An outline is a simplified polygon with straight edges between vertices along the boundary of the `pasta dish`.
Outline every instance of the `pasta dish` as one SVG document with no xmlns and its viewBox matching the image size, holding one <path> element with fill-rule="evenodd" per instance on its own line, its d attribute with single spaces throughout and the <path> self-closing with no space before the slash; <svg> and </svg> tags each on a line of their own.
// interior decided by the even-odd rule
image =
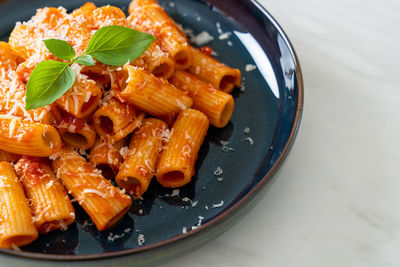
<svg viewBox="0 0 400 267">
<path fill-rule="evenodd" d="M 127 15 L 119 8 L 112 6 L 97 7 L 89 2 L 69 13 L 63 8 L 46 7 L 41 9 L 28 21 L 16 24 L 7 42 L 0 43 L 0 247 L 13 249 L 32 243 L 39 235 L 66 228 L 75 221 L 75 211 L 72 203 L 77 202 L 91 218 L 99 232 L 115 225 L 129 209 L 133 199 L 142 198 L 154 177 L 159 184 L 168 188 L 179 188 L 191 182 L 198 153 L 210 126 L 224 128 L 230 120 L 234 109 L 233 89 L 241 84 L 241 72 L 212 58 L 210 47 L 194 48 L 183 31 L 155 0 L 132 0 Z"/>
</svg>

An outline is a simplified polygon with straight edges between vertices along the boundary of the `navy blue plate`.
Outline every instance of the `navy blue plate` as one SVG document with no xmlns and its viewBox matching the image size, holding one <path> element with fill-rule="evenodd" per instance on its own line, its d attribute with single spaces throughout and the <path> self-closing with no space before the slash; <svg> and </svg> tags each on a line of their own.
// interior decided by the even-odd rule
<svg viewBox="0 0 400 267">
<path fill-rule="evenodd" d="M 196 166 L 196 173 L 191 183 L 179 190 L 171 190 L 163 188 L 154 181 L 142 201 L 135 201 L 132 208 L 116 227 L 104 232 L 98 232 L 88 217 L 79 206 L 76 206 L 77 214 L 76 222 L 65 232 L 58 231 L 42 236 L 35 242 L 22 248 L 22 252 L 1 249 L 2 253 L 31 258 L 53 260 L 92 260 L 128 255 L 135 258 L 135 262 L 159 260 L 193 248 L 216 236 L 245 213 L 277 169 L 287 154 L 294 140 L 300 121 L 303 99 L 303 88 L 300 67 L 293 49 L 284 33 L 275 20 L 256 1 L 236 0 L 225 1 L 211 0 L 202 1 L 198 0 L 159 0 L 167 11 L 183 28 L 193 30 L 194 35 L 205 30 L 215 38 L 209 45 L 217 52 L 217 58 L 228 65 L 236 67 L 242 71 L 244 88 L 235 88 L 234 94 L 236 107 L 231 122 L 223 129 L 211 128 L 201 149 Z M 29 19 L 39 7 L 61 5 L 71 10 L 83 4 L 83 0 L 52 0 L 9 0 L 0 4 L 0 39 L 6 40 L 16 21 L 23 21 Z M 126 10 L 130 0 L 117 0 L 113 1 L 94 1 L 98 6 L 112 4 Z M 220 40 L 219 34 L 230 32 L 229 38 Z M 223 172 L 218 175 L 214 173 L 220 166 Z"/>
</svg>

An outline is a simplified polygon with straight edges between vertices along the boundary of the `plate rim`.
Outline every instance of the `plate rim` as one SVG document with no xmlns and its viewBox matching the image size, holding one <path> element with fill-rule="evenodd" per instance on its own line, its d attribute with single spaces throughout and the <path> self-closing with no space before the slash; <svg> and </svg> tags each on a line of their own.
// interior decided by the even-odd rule
<svg viewBox="0 0 400 267">
<path fill-rule="evenodd" d="M 44 261 L 73 262 L 91 261 L 109 259 L 137 254 L 147 251 L 151 251 L 192 237 L 216 224 L 221 223 L 227 218 L 229 218 L 234 212 L 239 210 L 246 203 L 254 198 L 274 175 L 278 170 L 288 155 L 293 145 L 299 130 L 301 122 L 304 103 L 304 84 L 300 62 L 293 46 L 287 35 L 277 21 L 258 0 L 246 0 L 252 4 L 263 13 L 263 14 L 274 26 L 279 33 L 283 38 L 294 60 L 298 87 L 298 102 L 291 132 L 280 155 L 270 169 L 250 191 L 230 207 L 214 218 L 195 229 L 183 234 L 183 233 L 173 237 L 149 245 L 118 251 L 110 252 L 106 252 L 99 254 L 69 255 L 55 254 L 47 254 L 25 251 L 18 251 L 0 248 L 0 254 Z"/>
</svg>

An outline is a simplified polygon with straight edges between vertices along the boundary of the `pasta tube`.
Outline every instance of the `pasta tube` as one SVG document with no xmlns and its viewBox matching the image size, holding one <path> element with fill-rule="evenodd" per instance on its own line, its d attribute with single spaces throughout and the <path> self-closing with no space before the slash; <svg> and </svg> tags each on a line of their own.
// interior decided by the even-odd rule
<svg viewBox="0 0 400 267">
<path fill-rule="evenodd" d="M 26 90 L 25 85 L 19 78 L 16 72 L 17 66 L 17 62 L 10 45 L 5 42 L 0 42 L 0 70 L 2 78 L 0 80 L 0 113 L 6 113 L 17 116 L 24 117 L 31 120 L 38 121 L 49 124 L 56 122 L 57 110 L 52 107 L 54 106 L 49 106 L 27 111 L 25 109 L 25 104 L 24 99 Z"/>
<path fill-rule="evenodd" d="M 17 162 L 19 160 L 20 156 L 6 151 L 0 150 L 0 162 L 4 161 L 8 162 L 13 163 Z"/>
<path fill-rule="evenodd" d="M 193 102 L 191 98 L 187 96 L 180 90 L 175 87 L 164 80 L 156 77 L 145 70 L 128 65 L 124 65 L 123 72 L 125 76 L 121 81 L 126 81 L 122 88 L 120 96 L 128 102 L 134 105 L 140 109 L 156 117 L 166 119 L 187 108 L 191 107 Z"/>
<path fill-rule="evenodd" d="M 105 230 L 116 224 L 125 214 L 128 210 L 132 202 L 129 196 L 125 195 L 122 190 L 112 185 L 111 182 L 104 178 L 98 171 L 73 149 L 64 147 L 53 160 L 53 168 L 59 178 L 72 196 L 76 199 L 93 221 L 99 231 Z"/>
<path fill-rule="evenodd" d="M 180 187 L 190 182 L 191 178 L 194 174 L 195 161 L 197 160 L 198 152 L 206 134 L 209 126 L 209 122 L 206 115 L 199 111 L 192 109 L 188 109 L 181 112 L 175 122 L 171 130 L 172 133 L 166 148 L 162 153 L 158 165 L 156 174 L 157 180 L 162 186 L 172 188 Z"/>
<path fill-rule="evenodd" d="M 147 70 L 155 76 L 159 78 L 169 79 L 173 73 L 175 69 L 175 62 L 171 57 L 169 53 L 162 51 L 157 41 L 155 41 L 143 54 L 142 56 L 135 60 L 134 65 L 143 68 Z"/>
<path fill-rule="evenodd" d="M 114 142 L 120 140 L 125 137 L 139 127 L 143 119 L 145 114 L 137 110 L 127 103 L 123 103 L 116 98 L 112 98 L 106 102 L 94 113 L 93 118 L 94 127 L 99 136 L 104 139 L 110 140 Z"/>
<path fill-rule="evenodd" d="M 200 79 L 207 83 L 211 83 L 215 88 L 224 92 L 229 93 L 233 90 L 235 86 L 240 86 L 241 82 L 241 74 L 240 70 L 229 67 L 208 55 L 204 53 L 200 52 L 200 50 L 191 47 L 191 49 L 193 56 L 193 63 L 187 71 L 196 76 Z"/>
<path fill-rule="evenodd" d="M 49 125 L 24 121 L 20 118 L 0 115 L 0 149 L 9 152 L 24 155 L 28 155 L 42 157 L 46 157 L 51 155 L 58 151 L 61 147 L 61 139 L 59 134 L 55 128 Z"/>
<path fill-rule="evenodd" d="M 90 152 L 90 162 L 94 164 L 97 169 L 101 170 L 103 176 L 110 179 L 114 177 L 117 173 L 122 163 L 122 158 L 120 154 L 120 150 L 124 144 L 124 140 L 120 140 L 112 143 L 98 137 L 95 143 Z"/>
<path fill-rule="evenodd" d="M 37 41 L 41 36 L 41 31 L 30 25 L 22 24 L 17 24 L 11 33 L 9 39 L 9 43 L 11 46 L 14 54 L 24 60 L 28 59 L 30 57 L 40 50 L 40 45 Z"/>
<path fill-rule="evenodd" d="M 45 159 L 41 158 L 29 157 L 23 156 L 17 163 L 15 166 L 15 170 L 23 186 L 27 197 L 29 201 L 34 218 L 34 222 L 38 230 L 41 234 L 45 234 L 51 231 L 59 229 L 65 230 L 68 225 L 75 221 L 75 212 L 67 193 L 61 183 L 56 178 L 51 168 Z"/>
<path fill-rule="evenodd" d="M 14 70 L 17 68 L 17 64 L 16 59 L 13 53 L 12 52 L 11 46 L 8 43 L 0 41 L 0 70 L 4 71 L 5 70 Z"/>
<path fill-rule="evenodd" d="M 26 245 L 34 241 L 38 236 L 38 232 L 32 221 L 32 217 L 28 202 L 24 194 L 23 188 L 18 179 L 11 164 L 7 162 L 0 162 L 0 248 L 12 248 Z"/>
<path fill-rule="evenodd" d="M 91 66 L 84 66 L 81 71 L 82 74 L 87 76 L 90 79 L 95 81 L 97 86 L 102 89 L 104 90 L 109 87 L 111 82 L 110 73 L 106 68 L 105 66 L 99 63 L 95 64 L 97 65 Z"/>
<path fill-rule="evenodd" d="M 142 196 L 147 190 L 153 176 L 154 176 L 156 169 L 157 158 L 162 146 L 162 137 L 168 128 L 166 123 L 157 119 L 149 118 L 144 120 L 140 129 L 135 132 L 130 142 L 129 153 L 115 179 L 117 185 L 126 190 L 131 195 L 137 198 Z"/>
<path fill-rule="evenodd" d="M 84 118 L 80 119 L 76 118 L 69 114 L 66 114 L 61 122 L 57 127 L 60 135 L 64 142 L 76 148 L 83 149 L 85 150 L 90 148 L 94 145 L 96 138 L 96 133 L 93 127 L 88 123 L 88 119 Z"/>
<path fill-rule="evenodd" d="M 57 105 L 67 112 L 78 118 L 82 118 L 86 117 L 90 114 L 97 108 L 101 98 L 102 94 L 101 90 L 96 84 L 93 80 L 89 80 L 85 78 L 78 75 L 76 79 L 75 83 L 72 88 L 68 91 L 60 98 L 56 101 Z"/>
<path fill-rule="evenodd" d="M 234 110 L 234 101 L 231 95 L 219 90 L 217 90 L 211 85 L 201 81 L 194 76 L 184 71 L 176 71 L 170 81 L 173 85 L 182 90 L 188 92 L 188 94 L 193 100 L 193 108 L 198 110 L 206 114 L 210 122 L 210 124 L 216 127 L 221 128 L 226 126 L 230 119 Z"/>
<path fill-rule="evenodd" d="M 177 69 L 185 69 L 191 66 L 193 59 L 189 44 L 185 35 L 156 1 L 142 1 L 133 0 L 128 8 L 130 15 L 127 20 L 135 29 L 155 35 L 161 48 L 168 52 L 174 60 Z"/>
<path fill-rule="evenodd" d="M 96 6 L 94 3 L 90 2 L 87 2 L 79 8 L 74 10 L 71 14 L 73 17 L 77 17 L 81 16 L 86 20 L 88 20 L 91 16 L 93 12 L 96 8 Z"/>
<path fill-rule="evenodd" d="M 98 29 L 105 26 L 116 25 L 127 27 L 127 23 L 125 14 L 124 13 L 121 9 L 114 6 L 106 5 L 108 6 L 103 6 L 98 8 L 94 10 L 92 14 L 94 25 L 94 29 Z"/>
<path fill-rule="evenodd" d="M 24 83 L 17 77 L 15 70 L 8 70 L 8 71 L 0 69 L 0 73 L 4 73 L 4 78 L 0 78 L 0 114 L 6 114 L 25 118 L 30 121 L 35 121 L 44 123 L 48 124 L 52 124 L 58 121 L 60 117 L 59 111 L 55 105 L 50 105 L 27 111 L 25 108 L 25 95 L 26 87 Z"/>
</svg>

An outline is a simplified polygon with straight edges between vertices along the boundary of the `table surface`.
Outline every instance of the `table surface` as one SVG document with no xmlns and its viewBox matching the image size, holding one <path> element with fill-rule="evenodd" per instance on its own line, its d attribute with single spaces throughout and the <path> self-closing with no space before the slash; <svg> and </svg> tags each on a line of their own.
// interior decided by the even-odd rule
<svg viewBox="0 0 400 267">
<path fill-rule="evenodd" d="M 294 146 L 283 169 L 259 204 L 241 221 L 217 239 L 189 254 L 163 265 L 163 267 L 182 266 L 269 266 L 322 266 L 326 267 L 351 266 L 400 266 L 400 158 L 399 154 L 400 140 L 400 1 L 346 0 L 263 0 L 262 3 L 277 20 L 288 35 L 298 55 L 302 67 L 305 85 L 305 102 L 301 128 Z"/>
</svg>

